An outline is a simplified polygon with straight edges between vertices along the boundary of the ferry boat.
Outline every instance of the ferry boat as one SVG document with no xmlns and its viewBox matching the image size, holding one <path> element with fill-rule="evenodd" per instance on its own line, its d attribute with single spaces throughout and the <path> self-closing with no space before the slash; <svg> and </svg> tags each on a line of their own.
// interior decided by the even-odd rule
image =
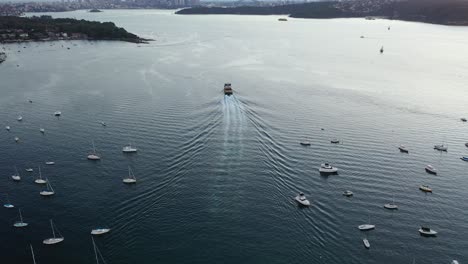
<svg viewBox="0 0 468 264">
<path fill-rule="evenodd" d="M 225 83 L 224 88 L 224 94 L 227 95 L 232 95 L 233 93 L 231 86 L 231 84 L 229 83 Z"/>
</svg>

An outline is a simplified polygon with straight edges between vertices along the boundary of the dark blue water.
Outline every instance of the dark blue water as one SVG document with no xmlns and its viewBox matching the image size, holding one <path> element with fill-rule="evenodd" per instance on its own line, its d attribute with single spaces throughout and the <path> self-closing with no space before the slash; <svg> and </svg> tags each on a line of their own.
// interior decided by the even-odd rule
<svg viewBox="0 0 468 264">
<path fill-rule="evenodd" d="M 112 232 L 95 240 L 107 263 L 409 263 L 450 263 L 451 259 L 467 262 L 467 164 L 458 158 L 467 153 L 468 125 L 458 120 L 467 110 L 468 100 L 466 66 L 458 56 L 448 56 L 442 52 L 448 48 L 466 52 L 467 37 L 458 37 L 461 29 L 392 21 L 392 35 L 384 35 L 387 22 L 370 23 L 362 20 L 294 21 L 278 25 L 273 17 L 197 16 L 182 17 L 163 11 L 107 11 L 94 18 L 114 22 L 138 34 L 155 37 L 158 41 L 139 47 L 135 44 L 116 42 L 70 42 L 15 44 L 7 45 L 9 59 L 0 66 L 0 144 L 2 148 L 0 159 L 0 195 L 4 202 L 7 193 L 14 206 L 22 209 L 24 220 L 31 225 L 21 231 L 11 226 L 18 217 L 17 209 L 0 209 L 1 263 L 32 263 L 28 244 L 33 245 L 38 263 L 95 263 L 90 230 L 97 226 L 109 226 Z M 419 56 L 419 62 L 406 59 L 422 48 L 405 46 L 410 35 L 415 43 L 431 40 L 431 33 L 458 41 L 430 42 L 435 52 Z M 44 188 L 33 183 L 39 165 L 57 193 L 54 197 L 44 198 L 38 194 Z M 52 217 L 65 242 L 55 246 L 42 246 L 42 240 L 51 236 L 49 221 Z M 318 168 L 322 162 L 331 162 L 341 169 L 338 175 L 320 176 Z M 417 231 L 421 224 L 428 224 L 440 233 L 436 238 L 422 238 Z M 298 208 L 293 199 L 300 190 L 313 202 L 311 208 Z M 346 28 L 357 31 L 355 25 L 376 39 L 365 42 L 353 38 Z M 85 160 L 93 139 L 101 159 L 98 163 Z M 121 183 L 129 165 L 139 181 L 132 186 Z M 378 47 L 385 41 L 388 52 L 383 57 L 362 47 Z M 124 155 L 120 150 L 129 142 L 139 149 L 138 154 Z M 368 216 L 376 229 L 365 234 L 356 227 L 368 221 Z M 226 98 L 222 92 L 224 82 L 233 82 L 234 95 Z M 400 209 L 392 212 L 382 208 L 393 196 Z M 426 164 L 433 164 L 439 171 L 437 177 L 423 172 Z M 436 152 L 432 147 L 443 142 L 449 145 L 448 153 Z M 90 14 L 81 11 L 56 15 L 89 18 Z M 422 184 L 430 185 L 435 193 L 426 195 L 417 189 Z M 11 180 L 16 165 L 24 179 L 18 183 Z M 401 143 L 408 146 L 411 154 L 401 154 L 397 148 Z M 311 141 L 312 147 L 303 147 L 298 143 L 306 137 Z M 372 249 L 366 250 L 362 243 L 364 236 L 369 239 Z M 341 193 L 348 188 L 355 196 L 347 199 Z M 330 144 L 331 138 L 339 138 L 343 144 Z M 55 160 L 56 166 L 44 166 L 46 160 Z M 52 116 L 55 110 L 63 111 L 62 118 Z M 435 66 L 440 67 L 438 75 L 428 71 Z M 349 37 L 344 47 L 336 40 Z M 320 25 L 329 25 L 329 30 L 314 29 Z M 29 174 L 23 170 L 32 166 L 36 172 Z M 314 38 L 300 35 L 313 30 Z M 16 122 L 17 115 L 23 115 L 24 122 Z M 43 136 L 39 131 L 40 127 L 47 129 Z M 3 128 L 11 125 L 10 133 Z M 13 142 L 16 135 L 21 143 Z"/>
</svg>

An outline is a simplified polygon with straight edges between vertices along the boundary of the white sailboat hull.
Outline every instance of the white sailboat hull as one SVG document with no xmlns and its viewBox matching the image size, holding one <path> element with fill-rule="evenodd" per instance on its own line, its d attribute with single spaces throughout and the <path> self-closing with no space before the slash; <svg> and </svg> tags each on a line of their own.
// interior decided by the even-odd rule
<svg viewBox="0 0 468 264">
<path fill-rule="evenodd" d="M 55 194 L 55 192 L 49 191 L 42 191 L 41 190 L 40 195 L 45 196 L 51 196 Z"/>
<path fill-rule="evenodd" d="M 44 240 L 43 239 L 43 244 L 50 245 L 57 244 L 64 241 L 64 238 L 49 238 Z"/>
<path fill-rule="evenodd" d="M 130 184 L 136 183 L 136 179 L 130 178 L 125 178 L 124 180 L 123 178 L 123 183 Z"/>
<path fill-rule="evenodd" d="M 105 234 L 111 231 L 109 230 L 111 229 L 104 228 L 100 228 L 102 229 L 93 229 L 91 232 L 92 235 L 100 235 Z"/>
<path fill-rule="evenodd" d="M 36 179 L 35 182 L 37 184 L 45 184 L 48 182 L 42 179 Z"/>
<path fill-rule="evenodd" d="M 364 231 L 371 230 L 375 229 L 375 225 L 365 224 L 361 225 L 358 226 L 359 230 Z"/>
<path fill-rule="evenodd" d="M 16 224 L 15 222 L 13 226 L 19 228 L 25 227 L 28 226 L 28 223 L 22 222 L 17 222 Z"/>
<path fill-rule="evenodd" d="M 386 204 L 385 203 L 384 208 L 391 210 L 395 210 L 399 208 L 398 207 L 396 204 L 391 204 L 392 203 L 388 204 Z"/>
</svg>

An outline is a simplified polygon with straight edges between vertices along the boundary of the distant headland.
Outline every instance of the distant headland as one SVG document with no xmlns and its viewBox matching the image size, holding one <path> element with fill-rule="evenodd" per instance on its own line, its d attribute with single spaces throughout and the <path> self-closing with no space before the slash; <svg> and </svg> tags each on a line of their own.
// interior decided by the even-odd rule
<svg viewBox="0 0 468 264">
<path fill-rule="evenodd" d="M 137 43 L 145 43 L 150 40 L 141 38 L 134 34 L 127 32 L 125 29 L 117 27 L 113 22 L 101 22 L 81 20 L 66 18 L 57 18 L 55 19 L 50 16 L 19 17 L 13 16 L 0 16 L 0 42 L 4 43 L 15 42 L 40 41 L 67 40 L 110 40 L 123 41 Z"/>
<path fill-rule="evenodd" d="M 351 0 L 349 1 L 330 1 L 272 6 L 250 6 L 228 7 L 196 7 L 179 10 L 176 14 L 227 14 L 250 15 L 288 15 L 295 18 L 314 18 L 318 19 L 335 18 L 379 17 L 389 19 L 448 25 L 468 25 L 468 1 L 464 0 Z"/>
</svg>

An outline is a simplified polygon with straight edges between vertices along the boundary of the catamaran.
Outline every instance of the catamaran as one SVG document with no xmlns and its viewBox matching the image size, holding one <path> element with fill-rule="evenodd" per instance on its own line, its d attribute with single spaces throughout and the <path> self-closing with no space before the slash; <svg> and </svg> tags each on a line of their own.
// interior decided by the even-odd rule
<svg viewBox="0 0 468 264">
<path fill-rule="evenodd" d="M 46 180 L 42 179 L 41 169 L 39 165 L 38 169 L 39 171 L 39 178 L 37 179 L 35 179 L 35 183 L 40 184 L 46 184 L 47 182 Z"/>
<path fill-rule="evenodd" d="M 50 220 L 51 227 L 53 235 L 53 236 L 54 237 L 43 240 L 43 244 L 50 245 L 59 243 L 63 241 L 64 241 L 64 237 L 62 236 L 58 230 L 57 230 L 59 237 L 56 237 L 56 235 L 53 222 L 51 218 Z"/>
<path fill-rule="evenodd" d="M 21 213 L 21 209 L 19 209 L 19 213 L 20 221 L 16 221 L 13 225 L 15 227 L 20 228 L 28 226 L 28 223 L 25 223 L 23 220 L 22 214 Z"/>
<path fill-rule="evenodd" d="M 130 166 L 128 167 L 129 171 L 128 177 L 123 179 L 123 182 L 127 184 L 131 184 L 136 183 L 136 179 L 134 175 L 132 170 L 131 170 Z"/>
<path fill-rule="evenodd" d="M 99 160 L 101 159 L 100 156 L 99 157 L 96 153 L 95 144 L 94 146 L 94 141 L 92 141 L 93 151 L 92 153 L 87 156 L 87 159 L 90 160 Z"/>
<path fill-rule="evenodd" d="M 45 196 L 51 196 L 55 194 L 55 193 L 51 185 L 50 184 L 49 180 L 46 177 L 46 182 L 47 190 L 44 190 L 40 192 L 40 195 Z"/>
</svg>

